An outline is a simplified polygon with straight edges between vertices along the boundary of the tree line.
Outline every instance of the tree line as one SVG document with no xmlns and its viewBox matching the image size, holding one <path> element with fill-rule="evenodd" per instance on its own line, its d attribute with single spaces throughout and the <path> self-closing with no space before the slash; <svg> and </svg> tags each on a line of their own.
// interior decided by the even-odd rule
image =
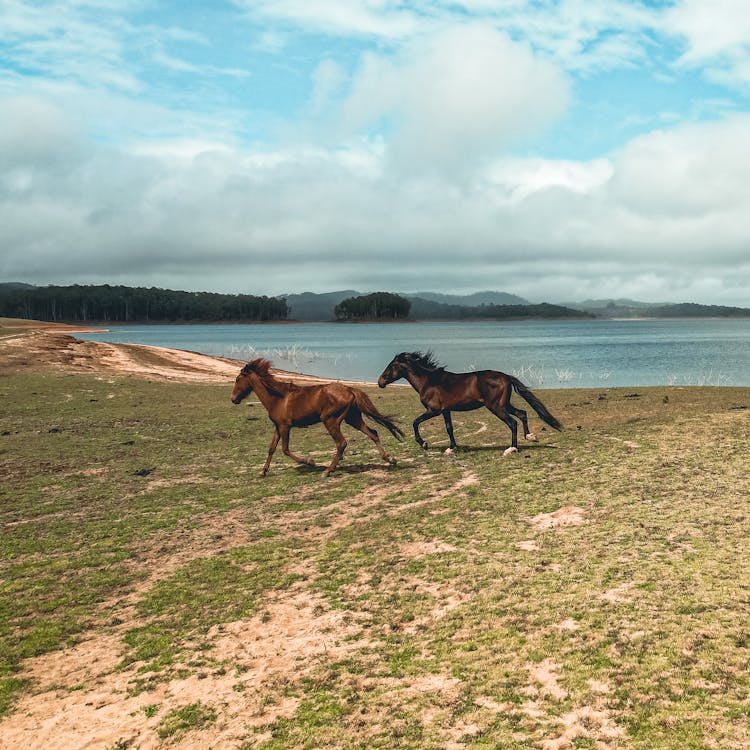
<svg viewBox="0 0 750 750">
<path fill-rule="evenodd" d="M 444 304 L 422 298 L 416 297 L 412 299 L 411 313 L 413 318 L 420 320 L 475 320 L 479 319 L 496 320 L 507 320 L 533 318 L 553 319 L 564 318 L 595 318 L 591 313 L 563 306 L 546 303 L 532 304 L 483 304 L 475 306 Z"/>
<path fill-rule="evenodd" d="M 383 320 L 404 319 L 408 317 L 411 306 L 411 301 L 399 295 L 385 292 L 377 292 L 371 294 L 347 298 L 335 306 L 334 312 L 337 320 Z"/>
<path fill-rule="evenodd" d="M 8 286 L 0 287 L 0 316 L 58 322 L 110 322 L 125 323 L 129 322 L 244 321 L 273 321 L 286 319 L 288 312 L 286 300 L 281 298 L 240 294 L 177 291 L 164 289 L 105 285 L 95 286 L 74 286 L 19 287 Z"/>
</svg>

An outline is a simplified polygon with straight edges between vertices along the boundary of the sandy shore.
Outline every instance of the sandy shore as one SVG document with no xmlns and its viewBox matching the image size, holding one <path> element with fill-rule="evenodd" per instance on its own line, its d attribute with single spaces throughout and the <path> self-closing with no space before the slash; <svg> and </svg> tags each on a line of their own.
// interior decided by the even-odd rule
<svg viewBox="0 0 750 750">
<path fill-rule="evenodd" d="M 66 372 L 116 376 L 131 376 L 163 381 L 217 384 L 233 382 L 244 362 L 234 359 L 204 355 L 199 353 L 153 346 L 86 341 L 75 338 L 73 334 L 98 330 L 63 324 L 2 318 L 0 322 L 0 372 L 4 369 L 26 369 L 43 365 L 56 367 Z M 323 378 L 275 369 L 274 373 L 280 378 L 304 384 L 331 382 Z"/>
</svg>

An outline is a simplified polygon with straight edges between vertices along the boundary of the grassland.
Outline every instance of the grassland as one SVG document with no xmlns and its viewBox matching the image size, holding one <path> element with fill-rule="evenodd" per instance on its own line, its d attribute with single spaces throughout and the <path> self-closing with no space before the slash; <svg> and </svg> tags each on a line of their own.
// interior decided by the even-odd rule
<svg viewBox="0 0 750 750">
<path fill-rule="evenodd" d="M 0 389 L 0 747 L 180 747 L 263 748 L 747 748 L 750 744 L 750 511 L 750 389 L 680 388 L 541 391 L 543 400 L 568 428 L 560 434 L 537 429 L 540 440 L 503 459 L 509 432 L 486 411 L 456 416 L 456 435 L 464 449 L 446 458 L 442 422 L 424 425 L 429 452 L 385 438 L 399 465 L 389 470 L 363 435 L 353 433 L 340 471 L 327 480 L 278 454 L 266 479 L 256 477 L 271 435 L 261 406 L 231 406 L 228 385 L 162 383 L 135 378 L 70 374 L 42 366 L 3 369 Z M 378 407 L 409 424 L 419 407 L 410 388 L 391 388 L 370 393 Z M 334 447 L 321 427 L 293 432 L 294 449 L 326 463 Z"/>
</svg>

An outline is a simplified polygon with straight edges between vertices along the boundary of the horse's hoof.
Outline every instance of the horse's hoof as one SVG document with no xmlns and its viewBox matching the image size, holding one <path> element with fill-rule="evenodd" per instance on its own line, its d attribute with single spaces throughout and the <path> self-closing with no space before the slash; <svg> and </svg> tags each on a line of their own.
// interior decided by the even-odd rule
<svg viewBox="0 0 750 750">
<path fill-rule="evenodd" d="M 266 477 L 267 473 L 266 471 L 262 470 L 258 473 L 258 475 L 261 479 L 262 478 Z"/>
<path fill-rule="evenodd" d="M 518 452 L 518 448 L 511 446 L 503 452 L 503 456 L 507 456 Z"/>
<path fill-rule="evenodd" d="M 397 463 L 396 459 L 393 457 L 389 456 L 388 458 L 387 456 L 387 461 L 390 466 L 395 466 Z"/>
<path fill-rule="evenodd" d="M 444 451 L 444 455 L 449 456 L 453 455 L 455 451 L 453 448 L 448 448 Z"/>
<path fill-rule="evenodd" d="M 537 437 L 532 433 L 528 433 L 525 437 L 527 441 L 535 442 L 537 441 Z"/>
<path fill-rule="evenodd" d="M 323 478 L 327 478 L 330 476 L 330 472 L 327 470 L 326 470 L 322 472 L 321 477 Z"/>
<path fill-rule="evenodd" d="M 423 450 L 427 450 L 428 448 L 428 443 L 426 442 L 424 442 L 420 444 L 420 446 Z"/>
</svg>

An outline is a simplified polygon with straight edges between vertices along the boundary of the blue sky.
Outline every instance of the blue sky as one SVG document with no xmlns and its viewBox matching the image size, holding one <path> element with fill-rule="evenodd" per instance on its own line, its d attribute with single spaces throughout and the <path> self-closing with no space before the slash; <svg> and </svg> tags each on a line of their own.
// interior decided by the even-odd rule
<svg viewBox="0 0 750 750">
<path fill-rule="evenodd" d="M 347 288 L 462 292 L 492 288 L 550 301 L 626 296 L 649 299 L 750 305 L 750 114 L 750 18 L 743 0 L 676 0 L 672 2 L 469 0 L 434 2 L 382 0 L 241 0 L 207 3 L 98 0 L 0 1 L 0 279 L 38 283 L 116 283 L 260 293 Z"/>
</svg>

